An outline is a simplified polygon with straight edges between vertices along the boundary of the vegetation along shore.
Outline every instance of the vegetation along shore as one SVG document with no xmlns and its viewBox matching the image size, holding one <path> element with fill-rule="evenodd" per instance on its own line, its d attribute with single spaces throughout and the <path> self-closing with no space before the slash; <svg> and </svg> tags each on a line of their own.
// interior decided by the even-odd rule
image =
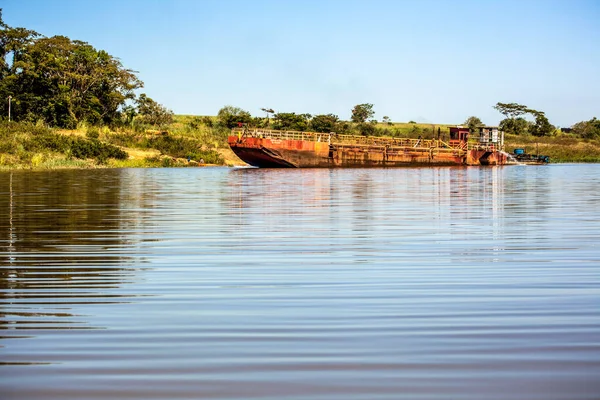
<svg viewBox="0 0 600 400">
<path fill-rule="evenodd" d="M 0 170 L 15 169 L 93 168 L 112 167 L 157 167 L 223 165 L 244 165 L 227 146 L 227 134 L 240 123 L 247 126 L 285 130 L 331 132 L 346 134 L 422 138 L 448 137 L 449 127 L 457 124 L 427 124 L 414 121 L 398 123 L 385 116 L 376 120 L 373 103 L 358 104 L 351 109 L 351 118 L 345 121 L 333 114 L 312 115 L 307 113 L 283 112 L 268 108 L 257 110 L 256 115 L 235 106 L 223 106 L 216 116 L 177 115 L 141 91 L 143 83 L 132 70 L 125 68 L 117 58 L 84 42 L 61 36 L 45 37 L 27 28 L 13 28 L 3 22 L 0 9 L 0 127 Z M 499 126 L 505 133 L 506 149 L 523 148 L 529 153 L 549 155 L 552 162 L 600 162 L 600 120 L 593 118 L 562 129 L 552 125 L 544 113 L 516 103 L 498 103 L 493 107 L 504 117 Z M 467 126 L 474 131 L 484 122 L 473 116 L 457 123 Z"/>
</svg>

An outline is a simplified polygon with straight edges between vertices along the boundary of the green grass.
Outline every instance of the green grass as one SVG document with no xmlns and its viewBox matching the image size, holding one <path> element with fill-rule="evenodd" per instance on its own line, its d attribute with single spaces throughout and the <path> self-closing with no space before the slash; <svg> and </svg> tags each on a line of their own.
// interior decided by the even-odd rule
<svg viewBox="0 0 600 400">
<path fill-rule="evenodd" d="M 119 146 L 136 148 L 141 149 L 155 149 L 159 151 L 163 154 L 175 158 L 181 158 L 193 160 L 197 162 L 204 160 L 204 163 L 213 164 L 223 164 L 223 160 L 218 152 L 212 149 L 203 149 L 202 141 L 191 135 L 177 135 L 169 133 L 165 134 L 139 134 L 135 135 L 128 133 L 117 133 L 108 136 L 107 140 L 111 143 Z"/>
<path fill-rule="evenodd" d="M 516 148 L 523 148 L 528 153 L 546 155 L 550 157 L 551 162 L 559 163 L 570 162 L 600 162 L 600 140 L 581 139 L 570 135 L 563 134 L 549 137 L 521 136 L 506 135 L 505 140 L 505 147 L 510 153 Z"/>
<path fill-rule="evenodd" d="M 35 153 L 29 162 L 24 162 L 19 159 L 10 157 L 5 154 L 0 154 L 0 170 L 31 169 L 42 170 L 65 169 L 73 169 L 94 168 L 100 165 L 92 160 L 67 159 L 63 154 L 51 153 Z"/>
<path fill-rule="evenodd" d="M 114 168 L 156 168 L 164 166 L 164 161 L 159 158 L 150 158 L 137 159 L 127 160 L 111 160 L 108 162 L 108 166 Z M 186 166 L 182 162 L 180 166 Z M 169 166 L 174 166 L 176 164 L 172 163 L 173 164 Z"/>
</svg>

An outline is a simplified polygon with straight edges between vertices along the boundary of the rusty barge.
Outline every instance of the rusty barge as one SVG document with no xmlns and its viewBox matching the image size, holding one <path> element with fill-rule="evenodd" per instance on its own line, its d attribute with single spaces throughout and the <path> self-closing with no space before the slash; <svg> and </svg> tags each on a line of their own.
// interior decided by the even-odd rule
<svg viewBox="0 0 600 400">
<path fill-rule="evenodd" d="M 451 165 L 503 165 L 511 163 L 509 155 L 503 151 L 503 136 L 496 127 L 483 127 L 478 138 L 469 139 L 469 129 L 461 127 L 450 128 L 450 138 L 447 142 L 439 139 L 415 139 L 386 137 L 341 135 L 332 133 L 303 132 L 245 128 L 234 128 L 228 138 L 228 143 L 232 150 L 241 160 L 254 167 L 273 168 L 319 168 L 342 167 L 389 167 Z"/>
</svg>

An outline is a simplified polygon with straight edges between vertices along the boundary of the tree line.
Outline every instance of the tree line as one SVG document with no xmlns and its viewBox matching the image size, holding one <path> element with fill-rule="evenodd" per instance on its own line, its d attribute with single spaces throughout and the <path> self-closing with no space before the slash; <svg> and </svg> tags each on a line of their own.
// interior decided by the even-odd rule
<svg viewBox="0 0 600 400">
<path fill-rule="evenodd" d="M 74 128 L 82 122 L 94 125 L 115 125 L 132 123 L 136 115 L 139 122 L 155 125 L 171 122 L 173 113 L 144 94 L 136 96 L 135 91 L 143 87 L 143 82 L 137 77 L 136 72 L 123 66 L 119 59 L 80 40 L 73 40 L 65 36 L 46 37 L 32 30 L 21 27 L 10 27 L 3 20 L 0 8 L 0 97 L 2 101 L 3 115 L 7 115 L 9 106 L 11 120 L 34 122 L 42 121 L 53 127 Z"/>
<path fill-rule="evenodd" d="M 384 126 L 394 125 L 387 116 L 382 117 L 381 122 L 384 128 L 379 125 L 377 120 L 372 118 L 375 114 L 372 103 L 357 104 L 351 111 L 350 121 L 343 121 L 337 115 L 329 114 L 312 115 L 307 113 L 283 112 L 276 112 L 270 108 L 261 108 L 267 114 L 264 118 L 254 117 L 248 112 L 238 107 L 226 106 L 219 111 L 216 124 L 231 129 L 241 124 L 245 126 L 283 130 L 326 132 L 333 132 L 345 134 L 380 135 L 392 132 Z M 498 103 L 492 107 L 506 117 L 499 122 L 499 129 L 508 134 L 517 135 L 550 136 L 556 132 L 557 128 L 550 123 L 544 112 L 516 103 Z M 581 137 L 591 139 L 600 138 L 600 120 L 593 118 L 590 120 L 576 123 L 568 130 Z M 485 125 L 477 116 L 470 116 L 464 123 L 472 133 L 477 133 L 480 127 Z M 525 119 L 528 114 L 532 120 Z M 416 124 L 413 120 L 408 123 Z M 416 133 L 420 133 L 417 128 Z"/>
<path fill-rule="evenodd" d="M 307 113 L 283 112 L 276 112 L 270 108 L 260 108 L 266 113 L 265 117 L 252 116 L 250 112 L 234 106 L 226 106 L 220 109 L 217 115 L 216 124 L 230 129 L 240 125 L 258 128 L 268 128 L 278 130 L 309 131 L 328 133 L 333 132 L 344 134 L 356 134 L 369 135 L 381 133 L 376 126 L 378 121 L 373 119 L 374 113 L 373 104 L 365 103 L 353 107 L 350 121 L 341 120 L 339 116 L 331 113 L 314 115 Z M 389 117 L 385 116 L 382 119 L 385 124 L 393 125 Z M 208 117 L 201 121 L 209 125 L 213 123 Z"/>
<path fill-rule="evenodd" d="M 509 134 L 518 135 L 549 136 L 559 129 L 550 123 L 544 112 L 533 109 L 521 104 L 515 103 L 504 103 L 498 102 L 493 108 L 500 112 L 505 118 L 499 122 L 499 129 Z M 600 122 L 595 117 L 588 121 L 582 121 L 575 124 L 567 130 L 578 136 L 589 139 L 595 139 L 600 138 Z M 475 116 L 470 116 L 464 123 L 472 132 L 477 130 L 478 127 L 484 125 L 480 119 Z M 528 115 L 533 119 L 529 121 L 524 117 Z"/>
</svg>

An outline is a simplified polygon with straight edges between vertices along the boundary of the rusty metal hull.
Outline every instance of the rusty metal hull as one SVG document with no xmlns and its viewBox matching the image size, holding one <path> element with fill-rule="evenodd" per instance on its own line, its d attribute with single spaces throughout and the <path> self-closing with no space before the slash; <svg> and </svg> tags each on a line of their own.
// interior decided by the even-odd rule
<svg viewBox="0 0 600 400">
<path fill-rule="evenodd" d="M 508 161 L 507 154 L 503 152 L 495 150 L 481 150 L 471 149 L 473 150 L 468 150 L 467 155 L 465 162 L 466 165 L 506 165 Z"/>
<path fill-rule="evenodd" d="M 233 152 L 246 163 L 255 167 L 302 168 L 353 167 L 394 167 L 428 165 L 502 165 L 506 163 L 506 156 L 499 151 L 469 150 L 464 150 L 453 148 L 429 147 L 419 147 L 384 145 L 344 144 L 331 144 L 324 142 L 301 140 L 289 140 L 255 137 L 242 137 L 233 135 L 228 138 L 228 142 Z"/>
</svg>

